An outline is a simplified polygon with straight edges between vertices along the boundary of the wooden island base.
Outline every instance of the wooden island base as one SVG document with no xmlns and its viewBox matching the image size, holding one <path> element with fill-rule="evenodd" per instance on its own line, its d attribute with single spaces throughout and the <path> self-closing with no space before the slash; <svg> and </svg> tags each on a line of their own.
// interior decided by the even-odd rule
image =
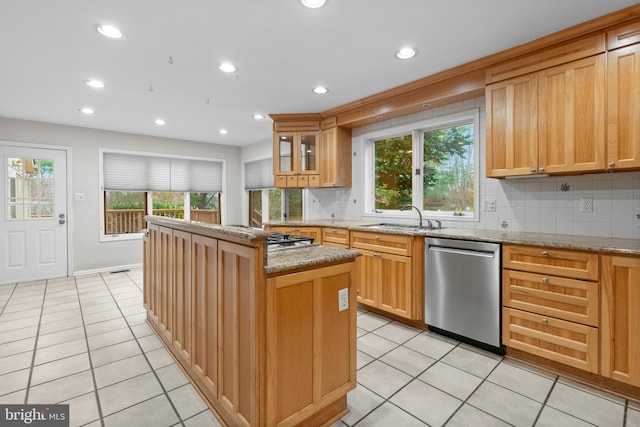
<svg viewBox="0 0 640 427">
<path fill-rule="evenodd" d="M 144 242 L 144 299 L 148 322 L 216 414 L 229 426 L 287 427 L 292 426 L 318 427 L 329 425 L 347 414 L 346 393 L 356 387 L 356 292 L 353 279 L 355 253 L 349 250 L 321 247 L 296 249 L 285 255 L 265 256 L 264 232 L 237 231 L 235 227 L 207 227 L 182 221 L 148 216 L 149 232 Z M 347 307 L 339 307 L 339 295 L 347 292 Z"/>
</svg>

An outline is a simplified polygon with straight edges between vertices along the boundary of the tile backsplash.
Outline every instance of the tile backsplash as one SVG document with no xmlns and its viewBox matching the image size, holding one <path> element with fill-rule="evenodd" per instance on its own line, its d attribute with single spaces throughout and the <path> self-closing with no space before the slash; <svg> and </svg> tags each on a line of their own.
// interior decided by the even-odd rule
<svg viewBox="0 0 640 427">
<path fill-rule="evenodd" d="M 516 179 L 494 179 L 485 177 L 485 106 L 484 97 L 471 101 L 466 101 L 441 108 L 353 130 L 353 180 L 351 188 L 337 189 L 308 189 L 305 208 L 307 219 L 330 218 L 379 222 L 383 221 L 366 215 L 362 201 L 364 192 L 363 183 L 362 134 L 381 128 L 394 126 L 474 108 L 480 108 L 480 184 L 479 201 L 480 219 L 476 221 L 443 221 L 443 225 L 447 227 L 536 232 L 607 237 L 640 238 L 640 172 L 622 172 L 569 176 Z M 495 212 L 480 211 L 484 200 L 495 200 Z M 591 207 L 591 212 L 581 212 L 580 205 L 583 198 Z"/>
</svg>

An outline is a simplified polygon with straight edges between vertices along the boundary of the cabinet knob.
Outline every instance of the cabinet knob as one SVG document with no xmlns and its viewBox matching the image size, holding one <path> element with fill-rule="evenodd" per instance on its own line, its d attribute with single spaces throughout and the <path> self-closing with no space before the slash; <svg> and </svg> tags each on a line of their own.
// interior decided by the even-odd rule
<svg viewBox="0 0 640 427">
<path fill-rule="evenodd" d="M 613 162 L 609 162 L 608 165 L 610 168 L 616 167 L 615 166 L 615 162 L 611 161 Z"/>
<path fill-rule="evenodd" d="M 542 168 L 539 168 L 539 172 L 542 172 L 540 173 L 544 172 L 544 167 L 540 167 Z"/>
<path fill-rule="evenodd" d="M 358 296 L 360 294 L 360 290 L 358 288 L 356 292 L 357 294 Z"/>
<path fill-rule="evenodd" d="M 542 277 L 542 283 L 547 284 L 548 282 L 548 278 L 544 277 L 543 279 Z"/>
<path fill-rule="evenodd" d="M 376 235 L 375 238 L 375 240 L 379 240 L 380 239 L 379 236 Z"/>
<path fill-rule="evenodd" d="M 542 323 L 546 325 L 547 323 L 548 325 L 548 319 L 544 318 L 542 319 Z"/>
<path fill-rule="evenodd" d="M 535 173 L 536 171 L 536 169 L 535 168 L 531 168 L 530 171 L 531 173 Z"/>
<path fill-rule="evenodd" d="M 547 251 L 543 251 L 542 254 L 542 256 L 546 258 L 546 257 L 550 256 L 549 255 Z"/>
</svg>

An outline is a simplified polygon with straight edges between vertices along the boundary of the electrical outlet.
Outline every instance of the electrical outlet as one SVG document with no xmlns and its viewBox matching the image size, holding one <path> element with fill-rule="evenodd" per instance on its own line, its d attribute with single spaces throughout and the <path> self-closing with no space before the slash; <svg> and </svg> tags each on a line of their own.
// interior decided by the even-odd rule
<svg viewBox="0 0 640 427">
<path fill-rule="evenodd" d="M 580 212 L 583 213 L 592 213 L 593 211 L 593 198 L 589 197 L 584 197 L 580 199 Z"/>
<path fill-rule="evenodd" d="M 483 199 L 482 202 L 482 210 L 486 212 L 495 212 L 496 210 L 496 200 L 494 199 Z"/>
<path fill-rule="evenodd" d="M 634 219 L 633 223 L 636 225 L 640 225 L 640 208 L 636 208 L 634 212 Z"/>
<path fill-rule="evenodd" d="M 348 303 L 349 301 L 348 292 L 348 288 L 343 288 L 338 291 L 338 307 L 339 311 L 343 311 L 348 309 L 349 305 Z"/>
</svg>

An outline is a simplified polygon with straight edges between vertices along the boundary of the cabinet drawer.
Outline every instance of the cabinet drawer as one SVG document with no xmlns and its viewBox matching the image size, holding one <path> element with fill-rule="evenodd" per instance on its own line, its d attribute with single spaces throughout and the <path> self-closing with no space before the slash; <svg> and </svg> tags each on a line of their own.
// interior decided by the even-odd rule
<svg viewBox="0 0 640 427">
<path fill-rule="evenodd" d="M 503 245 L 503 268 L 553 275 L 586 280 L 597 281 L 599 277 L 598 254 L 540 247 L 536 247 L 513 245 Z"/>
<path fill-rule="evenodd" d="M 503 304 L 507 306 L 544 315 L 597 327 L 598 323 L 599 304 L 598 283 L 510 270 L 504 269 L 503 274 Z"/>
<path fill-rule="evenodd" d="M 277 188 L 286 188 L 287 186 L 287 176 L 285 175 L 276 175 L 275 178 L 274 182 L 274 186 Z"/>
<path fill-rule="evenodd" d="M 598 329 L 575 323 L 508 308 L 503 308 L 503 344 L 509 347 L 520 350 L 593 373 L 598 373 Z"/>
<path fill-rule="evenodd" d="M 289 188 L 296 188 L 299 186 L 298 181 L 298 176 L 294 175 L 289 175 L 287 176 L 286 177 L 286 181 L 287 179 L 286 186 Z"/>
<path fill-rule="evenodd" d="M 366 232 L 361 232 L 353 231 L 351 234 L 351 247 L 354 249 L 363 249 L 377 252 L 381 252 L 404 256 L 411 256 L 412 241 L 413 237 L 393 234 Z"/>
<path fill-rule="evenodd" d="M 323 245 L 329 242 L 349 246 L 349 230 L 347 229 L 337 228 L 323 227 L 322 237 Z"/>
</svg>

